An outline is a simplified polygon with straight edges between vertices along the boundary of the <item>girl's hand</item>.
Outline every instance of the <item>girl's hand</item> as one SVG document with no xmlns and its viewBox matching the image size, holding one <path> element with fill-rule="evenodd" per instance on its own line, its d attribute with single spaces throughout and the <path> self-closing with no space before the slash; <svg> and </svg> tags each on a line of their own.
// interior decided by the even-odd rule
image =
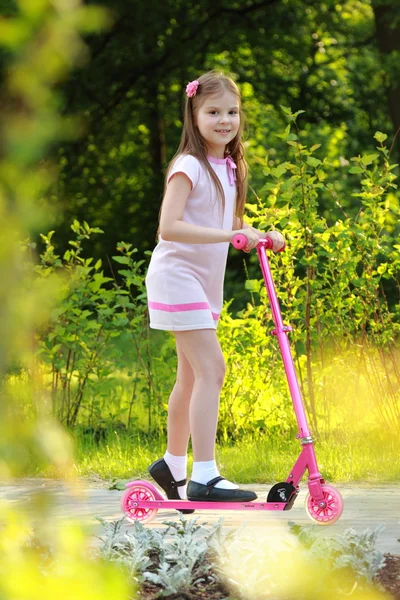
<svg viewBox="0 0 400 600">
<path fill-rule="evenodd" d="M 271 240 L 273 244 L 272 249 L 275 252 L 279 252 L 285 245 L 285 240 L 282 234 L 277 231 L 270 231 L 263 234 L 263 237 L 267 237 Z"/>
<path fill-rule="evenodd" d="M 231 240 L 236 234 L 241 234 L 245 235 L 248 241 L 247 246 L 243 250 L 246 252 L 250 252 L 250 250 L 256 247 L 259 241 L 264 235 L 262 232 L 258 231 L 253 228 L 243 228 L 245 229 L 235 230 L 230 233 L 232 233 Z"/>
</svg>

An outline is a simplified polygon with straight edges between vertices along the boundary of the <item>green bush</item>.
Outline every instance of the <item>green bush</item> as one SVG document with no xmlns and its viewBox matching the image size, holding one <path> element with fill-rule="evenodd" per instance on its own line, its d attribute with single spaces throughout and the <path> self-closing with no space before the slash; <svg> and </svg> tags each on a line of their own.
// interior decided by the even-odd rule
<svg viewBox="0 0 400 600">
<path fill-rule="evenodd" d="M 387 291 L 396 289 L 400 262 L 400 246 L 397 242 L 398 203 L 392 191 L 396 187 L 383 134 L 376 133 L 378 154 L 355 158 L 351 172 L 362 176 L 359 189 L 353 193 L 362 199 L 362 208 L 355 219 L 344 215 L 343 220 L 332 223 L 318 213 L 318 193 L 330 193 L 336 203 L 334 184 L 325 184 L 329 165 L 313 156 L 318 147 L 306 148 L 288 128 L 284 134 L 293 153 L 293 160 L 274 167 L 265 161 L 266 183 L 256 204 L 248 204 L 251 221 L 261 228 L 276 227 L 286 233 L 287 251 L 269 258 L 285 321 L 295 326 L 291 337 L 298 376 L 313 430 L 322 435 L 348 421 L 371 423 L 376 419 L 388 429 L 398 429 L 400 376 L 396 343 L 399 333 L 399 309 L 392 292 L 390 302 Z M 176 360 L 172 335 L 149 331 L 144 281 L 146 266 L 143 261 L 134 261 L 135 248 L 122 242 L 118 244 L 119 255 L 113 257 L 120 267 L 113 279 L 104 277 L 100 260 L 95 264 L 82 256 L 82 241 L 101 231 L 74 221 L 72 228 L 77 237 L 61 260 L 55 253 L 51 233 L 43 237 L 46 247 L 35 273 L 42 280 L 59 271 L 66 273 L 64 298 L 53 313 L 51 323 L 38 337 L 39 357 L 47 366 L 47 376 L 52 394 L 53 412 L 70 427 L 80 422 L 95 427 L 105 421 L 119 421 L 149 433 L 164 431 L 168 395 L 173 386 Z M 227 364 L 227 374 L 222 396 L 218 435 L 227 442 L 247 433 L 255 436 L 267 430 L 281 434 L 296 428 L 277 343 L 269 334 L 273 326 L 266 291 L 259 275 L 245 282 L 250 297 L 246 307 L 235 315 L 230 313 L 231 300 L 225 303 L 218 331 Z M 255 273 L 257 260 L 254 254 L 248 267 Z M 294 123 L 296 115 L 288 115 Z"/>
<path fill-rule="evenodd" d="M 385 428 L 396 429 L 400 421 L 398 353 L 395 345 L 399 335 L 398 275 L 400 264 L 400 246 L 397 242 L 399 206 L 393 191 L 396 187 L 384 135 L 378 132 L 375 136 L 379 143 L 376 154 L 355 158 L 349 172 L 361 179 L 354 195 L 361 198 L 362 208 L 354 219 L 343 213 L 343 220 L 332 222 L 319 214 L 318 194 L 331 194 L 332 202 L 339 203 L 333 184 L 324 182 L 332 178 L 327 161 L 314 157 L 318 145 L 308 149 L 290 129 L 290 123 L 284 135 L 293 154 L 292 161 L 275 166 L 265 159 L 265 183 L 256 202 L 248 205 L 251 222 L 262 228 L 276 227 L 286 234 L 287 250 L 269 258 L 285 321 L 294 327 L 291 339 L 300 384 L 313 431 L 322 435 L 346 422 L 372 424 L 376 418 Z M 144 280 L 146 269 L 145 261 L 135 261 L 136 249 L 123 242 L 118 243 L 114 278 L 104 276 L 101 262 L 83 257 L 83 242 L 102 230 L 74 221 L 72 227 L 75 237 L 61 259 L 55 252 L 52 232 L 42 236 L 45 248 L 35 269 L 36 277 L 43 281 L 57 273 L 63 273 L 63 295 L 47 327 L 38 332 L 38 357 L 46 367 L 45 380 L 51 392 L 53 413 L 70 428 L 80 424 L 97 428 L 108 422 L 122 422 L 128 427 L 151 434 L 165 431 L 167 400 L 173 385 L 176 366 L 173 335 L 149 331 Z M 249 295 L 248 305 L 234 316 L 230 311 L 231 300 L 226 301 L 221 317 L 218 333 L 227 364 L 226 382 L 222 392 L 218 436 L 226 442 L 248 433 L 256 437 L 267 430 L 281 434 L 296 428 L 277 343 L 269 334 L 273 326 L 266 292 L 254 253 L 248 269 L 257 275 L 244 283 Z M 295 124 L 296 116 L 285 109 L 291 122 Z"/>
</svg>

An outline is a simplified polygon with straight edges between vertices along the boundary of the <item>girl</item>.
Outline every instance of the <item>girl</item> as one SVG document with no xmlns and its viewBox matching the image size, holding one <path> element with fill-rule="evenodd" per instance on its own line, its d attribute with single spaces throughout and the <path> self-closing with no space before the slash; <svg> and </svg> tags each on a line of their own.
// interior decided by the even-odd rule
<svg viewBox="0 0 400 600">
<path fill-rule="evenodd" d="M 261 232 L 243 222 L 246 193 L 247 167 L 241 142 L 243 125 L 240 92 L 234 81 L 222 74 L 212 71 L 187 84 L 183 131 L 179 148 L 168 169 L 160 215 L 159 241 L 153 253 L 146 278 L 150 324 L 151 328 L 172 331 L 175 337 L 178 360 L 176 383 L 169 399 L 167 452 L 149 467 L 149 472 L 170 499 L 186 499 L 187 446 L 191 435 L 194 462 L 191 479 L 187 487 L 187 499 L 195 501 L 250 501 L 258 498 L 254 492 L 242 489 L 220 476 L 214 457 L 220 393 L 225 376 L 225 361 L 215 332 L 223 302 L 223 286 L 229 243 L 235 234 L 244 233 L 248 240 L 247 252 L 255 247 L 261 237 L 270 237 L 276 252 L 284 245 L 284 238 L 277 232 Z"/>
</svg>

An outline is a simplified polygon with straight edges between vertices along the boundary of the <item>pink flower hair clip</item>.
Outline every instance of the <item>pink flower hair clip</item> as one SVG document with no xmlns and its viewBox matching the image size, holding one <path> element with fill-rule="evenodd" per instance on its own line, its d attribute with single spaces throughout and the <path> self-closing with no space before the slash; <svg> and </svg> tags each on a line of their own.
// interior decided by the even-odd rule
<svg viewBox="0 0 400 600">
<path fill-rule="evenodd" d="M 188 83 L 186 87 L 186 93 L 189 98 L 191 98 L 195 96 L 199 85 L 199 81 L 195 80 L 193 81 Z"/>
</svg>

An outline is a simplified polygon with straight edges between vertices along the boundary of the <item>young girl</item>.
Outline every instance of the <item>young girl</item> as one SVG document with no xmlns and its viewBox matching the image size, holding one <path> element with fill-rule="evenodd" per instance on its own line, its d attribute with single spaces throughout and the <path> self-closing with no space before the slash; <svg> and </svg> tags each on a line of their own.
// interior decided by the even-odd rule
<svg viewBox="0 0 400 600">
<path fill-rule="evenodd" d="M 229 243 L 235 234 L 244 233 L 248 240 L 247 252 L 255 247 L 261 237 L 270 237 L 276 252 L 284 245 L 284 238 L 277 232 L 261 232 L 243 222 L 246 193 L 247 167 L 241 142 L 243 123 L 239 90 L 233 80 L 217 72 L 208 72 L 187 85 L 184 123 L 180 146 L 168 169 L 164 197 L 160 213 L 159 241 L 153 253 L 146 279 L 151 328 L 172 331 L 175 337 L 178 360 L 176 383 L 169 399 L 167 452 L 149 467 L 149 472 L 170 499 L 186 499 L 187 449 L 190 435 L 192 440 L 193 464 L 192 475 L 187 487 L 187 499 L 195 501 L 251 501 L 257 497 L 254 492 L 242 489 L 220 476 L 215 460 L 215 444 L 220 394 L 225 374 L 225 361 L 215 332 L 223 302 L 223 286 Z"/>
</svg>

